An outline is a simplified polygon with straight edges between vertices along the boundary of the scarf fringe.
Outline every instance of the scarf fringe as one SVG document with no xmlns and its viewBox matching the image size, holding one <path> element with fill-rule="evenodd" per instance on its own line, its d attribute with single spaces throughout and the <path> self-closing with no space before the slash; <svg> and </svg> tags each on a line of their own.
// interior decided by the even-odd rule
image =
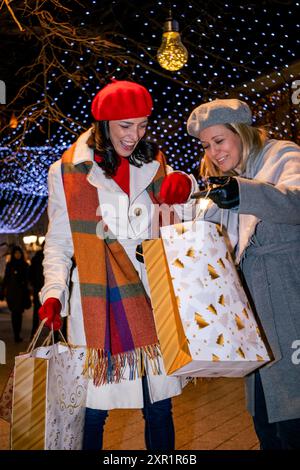
<svg viewBox="0 0 300 470">
<path fill-rule="evenodd" d="M 161 356 L 161 352 L 158 344 L 154 344 L 138 348 L 134 350 L 114 355 L 101 349 L 91 348 L 87 348 L 86 358 L 83 373 L 87 378 L 92 379 L 95 386 L 99 386 L 114 383 L 119 383 L 123 379 L 126 368 L 129 367 L 129 380 L 134 380 L 141 377 L 147 373 L 148 365 L 150 364 L 153 375 L 162 375 L 159 359 Z"/>
</svg>

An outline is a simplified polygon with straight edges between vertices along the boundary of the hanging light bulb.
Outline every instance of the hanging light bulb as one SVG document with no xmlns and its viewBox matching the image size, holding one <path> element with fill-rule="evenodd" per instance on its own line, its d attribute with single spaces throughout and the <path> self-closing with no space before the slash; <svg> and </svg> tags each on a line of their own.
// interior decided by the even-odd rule
<svg viewBox="0 0 300 470">
<path fill-rule="evenodd" d="M 188 51 L 182 43 L 181 38 L 179 31 L 179 23 L 175 20 L 173 20 L 170 11 L 170 16 L 164 24 L 163 33 L 162 43 L 157 53 L 157 58 L 160 65 L 164 69 L 172 71 L 176 71 L 180 69 L 187 63 L 188 57 Z"/>
</svg>

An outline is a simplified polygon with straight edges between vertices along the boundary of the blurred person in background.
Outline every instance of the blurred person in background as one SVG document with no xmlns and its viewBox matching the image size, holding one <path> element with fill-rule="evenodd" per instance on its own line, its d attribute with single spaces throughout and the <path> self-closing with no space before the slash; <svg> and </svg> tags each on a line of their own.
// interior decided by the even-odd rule
<svg viewBox="0 0 300 470">
<path fill-rule="evenodd" d="M 31 307 L 31 302 L 28 283 L 29 279 L 29 266 L 25 260 L 24 253 L 20 246 L 15 246 L 12 248 L 11 259 L 6 263 L 5 273 L 3 281 L 3 290 L 4 298 L 6 299 L 8 307 L 11 313 L 12 329 L 13 329 L 14 339 L 16 343 L 23 341 L 21 336 L 22 324 L 22 318 L 24 310 Z"/>
</svg>

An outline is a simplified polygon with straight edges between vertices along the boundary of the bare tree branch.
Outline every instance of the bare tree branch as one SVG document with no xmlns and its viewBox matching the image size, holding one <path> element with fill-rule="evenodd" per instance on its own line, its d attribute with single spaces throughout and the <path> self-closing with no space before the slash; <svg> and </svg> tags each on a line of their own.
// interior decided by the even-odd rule
<svg viewBox="0 0 300 470">
<path fill-rule="evenodd" d="M 16 17 L 13 10 L 10 5 L 11 2 L 12 4 L 12 0 L 3 0 L 2 5 L 1 3 L 0 10 L 1 10 L 4 5 L 5 4 L 14 21 L 17 25 L 20 31 L 23 32 L 24 30 L 24 29 Z"/>
</svg>

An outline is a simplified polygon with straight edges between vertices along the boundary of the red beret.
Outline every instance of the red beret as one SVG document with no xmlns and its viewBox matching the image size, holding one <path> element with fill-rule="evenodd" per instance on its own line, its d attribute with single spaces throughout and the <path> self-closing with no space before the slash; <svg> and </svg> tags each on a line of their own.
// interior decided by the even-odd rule
<svg viewBox="0 0 300 470">
<path fill-rule="evenodd" d="M 93 99 L 91 109 L 94 119 L 98 121 L 103 120 L 118 120 L 149 116 L 152 110 L 153 102 L 150 94 L 146 88 L 134 82 L 113 80 L 110 84 L 106 85 L 103 89 L 99 91 Z"/>
</svg>

